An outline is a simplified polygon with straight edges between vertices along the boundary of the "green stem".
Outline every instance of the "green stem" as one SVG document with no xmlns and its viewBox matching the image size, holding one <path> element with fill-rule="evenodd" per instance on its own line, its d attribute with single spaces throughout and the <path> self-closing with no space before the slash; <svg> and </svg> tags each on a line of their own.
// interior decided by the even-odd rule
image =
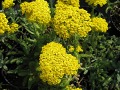
<svg viewBox="0 0 120 90">
<path fill-rule="evenodd" d="M 53 4 L 52 0 L 49 0 L 50 6 L 50 8 L 53 8 Z"/>
<path fill-rule="evenodd" d="M 92 6 L 91 17 L 94 17 L 94 13 L 95 15 L 94 11 L 96 7 Z"/>
<path fill-rule="evenodd" d="M 49 0 L 51 12 L 51 16 L 53 17 L 54 13 L 53 1 L 54 0 Z"/>
</svg>

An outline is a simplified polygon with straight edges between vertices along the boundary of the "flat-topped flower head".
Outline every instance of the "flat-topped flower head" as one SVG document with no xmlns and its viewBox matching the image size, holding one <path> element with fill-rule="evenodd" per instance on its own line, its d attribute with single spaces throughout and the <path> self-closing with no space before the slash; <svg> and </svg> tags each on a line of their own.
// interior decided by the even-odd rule
<svg viewBox="0 0 120 90">
<path fill-rule="evenodd" d="M 63 38 L 64 39 L 71 38 L 69 37 L 76 35 L 74 34 L 78 34 L 81 37 L 86 37 L 89 31 L 91 31 L 91 22 L 90 15 L 91 14 L 87 13 L 87 11 L 83 9 L 79 9 L 78 7 L 74 7 L 71 5 L 67 5 L 62 2 L 59 1 L 57 5 L 56 3 L 56 7 L 54 19 L 54 27 L 55 31 L 59 37 Z"/>
<path fill-rule="evenodd" d="M 86 2 L 90 5 L 96 6 L 99 5 L 101 7 L 107 3 L 107 0 L 85 0 L 85 2 Z"/>
<path fill-rule="evenodd" d="M 16 4 L 12 2 L 15 0 L 4 0 L 2 3 L 2 7 L 5 9 L 9 8 L 15 5 Z"/>
<path fill-rule="evenodd" d="M 49 6 L 47 2 L 48 1 L 42 0 L 34 0 L 36 1 L 29 2 L 25 2 L 20 5 L 22 12 L 22 14 L 25 14 L 27 19 L 32 22 L 36 22 L 40 24 L 48 24 L 50 21 L 51 19 L 50 12 L 51 14 Z"/>
<path fill-rule="evenodd" d="M 107 32 L 108 28 L 108 24 L 105 19 L 98 17 L 94 17 L 93 19 L 92 17 L 93 29 L 94 30 L 102 32 Z"/>
<path fill-rule="evenodd" d="M 47 82 L 50 85 L 56 85 L 60 83 L 62 78 L 63 78 L 64 75 L 73 75 L 77 74 L 77 70 L 79 69 L 80 65 L 78 62 L 79 61 L 75 58 L 77 57 L 72 56 L 71 54 L 67 54 L 66 51 L 66 49 L 59 43 L 53 42 L 51 42 L 46 45 L 42 47 L 42 49 L 39 60 L 40 60 L 39 63 L 40 65 L 39 70 L 41 71 L 40 75 L 40 79 L 41 78 L 43 82 Z"/>
</svg>

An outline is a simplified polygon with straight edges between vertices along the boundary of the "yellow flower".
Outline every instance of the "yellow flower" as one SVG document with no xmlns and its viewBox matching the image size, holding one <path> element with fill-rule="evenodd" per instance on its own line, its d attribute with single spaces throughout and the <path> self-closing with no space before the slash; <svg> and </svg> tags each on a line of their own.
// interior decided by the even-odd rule
<svg viewBox="0 0 120 90">
<path fill-rule="evenodd" d="M 34 0 L 36 1 L 29 2 L 25 2 L 20 5 L 22 12 L 22 14 L 25 14 L 27 19 L 32 22 L 36 22 L 40 24 L 48 24 L 50 21 L 51 19 L 50 12 L 51 14 L 49 6 L 47 2 L 48 1 L 42 0 Z"/>
<path fill-rule="evenodd" d="M 76 51 L 79 52 L 83 52 L 83 50 L 79 44 L 76 48 Z"/>
<path fill-rule="evenodd" d="M 69 37 L 76 35 L 74 34 L 78 34 L 81 37 L 86 37 L 89 31 L 91 31 L 91 22 L 90 15 L 91 14 L 87 13 L 87 11 L 83 9 L 79 9 L 78 7 L 74 7 L 70 5 L 67 5 L 62 2 L 59 1 L 57 5 L 56 6 L 55 14 L 54 19 L 54 29 L 57 35 L 60 35 L 58 36 L 64 39 L 71 38 Z"/>
<path fill-rule="evenodd" d="M 100 5 L 101 7 L 107 3 L 107 0 L 85 0 L 85 2 L 86 2 L 90 5 L 91 5 L 95 6 Z"/>
<path fill-rule="evenodd" d="M 80 64 L 79 64 L 77 59 L 75 59 L 77 58 L 71 55 L 72 54 L 68 54 L 67 55 L 66 50 L 61 44 L 55 42 L 51 42 L 46 45 L 42 47 L 42 49 L 39 60 L 40 60 L 39 63 L 40 64 L 39 69 L 41 71 L 40 78 L 44 81 L 42 82 L 46 82 L 50 85 L 56 85 L 60 83 L 62 78 L 63 78 L 64 75 L 72 75 L 77 74 L 77 71 L 80 66 Z"/>
<path fill-rule="evenodd" d="M 2 5 L 4 9 L 9 8 L 13 6 L 14 6 L 15 3 L 12 2 L 15 0 L 4 0 L 4 2 L 2 2 Z"/>
<path fill-rule="evenodd" d="M 94 30 L 103 32 L 107 32 L 108 28 L 108 24 L 105 19 L 97 17 L 94 17 L 92 20 L 93 26 L 92 26 Z"/>
<path fill-rule="evenodd" d="M 79 0 L 57 0 L 60 1 L 66 4 L 71 5 L 75 7 L 80 7 Z"/>
<path fill-rule="evenodd" d="M 82 90 L 82 88 L 77 88 L 70 86 L 66 86 L 66 90 Z"/>
<path fill-rule="evenodd" d="M 69 52 L 73 52 L 74 50 L 74 46 L 70 45 L 69 48 Z"/>
<path fill-rule="evenodd" d="M 18 30 L 18 26 L 20 26 L 16 23 L 12 23 L 10 26 L 10 30 L 7 32 L 12 33 L 13 33 L 17 31 Z"/>
<path fill-rule="evenodd" d="M 10 28 L 8 24 L 8 20 L 6 19 L 6 15 L 4 13 L 0 13 L 0 34 L 5 34 L 3 33 L 7 31 L 11 29 Z"/>
<path fill-rule="evenodd" d="M 64 72 L 66 75 L 76 75 L 77 74 L 77 70 L 80 68 L 80 64 L 78 64 L 78 62 L 77 58 L 71 55 L 71 54 L 67 54 L 66 53 L 65 58 L 63 62 L 63 66 Z"/>
</svg>

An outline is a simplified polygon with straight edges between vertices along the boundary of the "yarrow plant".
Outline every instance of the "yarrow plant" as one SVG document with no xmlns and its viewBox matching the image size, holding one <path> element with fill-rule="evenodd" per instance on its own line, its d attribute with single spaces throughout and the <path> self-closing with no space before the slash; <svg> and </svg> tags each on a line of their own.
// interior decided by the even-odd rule
<svg viewBox="0 0 120 90">
<path fill-rule="evenodd" d="M 89 10 L 83 7 L 80 0 L 57 0 L 54 2 L 51 0 L 31 0 L 28 2 L 27 0 L 21 1 L 23 0 L 2 0 L 2 10 L 0 10 L 0 67 L 1 73 L 0 75 L 3 81 L 3 83 L 0 78 L 0 89 L 25 90 L 86 90 L 119 90 L 120 82 L 120 69 L 119 71 L 120 66 L 118 61 L 120 54 L 120 41 L 119 37 L 113 36 L 109 36 L 109 28 L 110 30 L 109 24 L 105 16 L 98 12 L 97 11 L 97 15 L 95 11 L 100 5 L 100 10 L 103 5 L 112 5 L 106 0 L 85 0 L 85 4 L 86 2 Z M 11 86 L 7 88 L 3 85 Z"/>
</svg>

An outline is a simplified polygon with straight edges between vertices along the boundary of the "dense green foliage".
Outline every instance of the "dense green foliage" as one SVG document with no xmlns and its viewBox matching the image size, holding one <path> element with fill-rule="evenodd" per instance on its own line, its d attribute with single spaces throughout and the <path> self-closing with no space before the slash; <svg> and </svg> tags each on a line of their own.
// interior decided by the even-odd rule
<svg viewBox="0 0 120 90">
<path fill-rule="evenodd" d="M 108 32 L 104 33 L 99 31 L 95 31 L 95 30 L 90 31 L 86 37 L 80 37 L 76 34 L 70 38 L 66 39 L 63 39 L 59 37 L 54 30 L 54 27 L 52 22 L 47 26 L 45 25 L 32 22 L 29 22 L 26 17 L 22 13 L 19 6 L 18 8 L 16 4 L 15 8 L 6 9 L 3 11 L 7 17 L 7 18 L 9 22 L 13 22 L 13 21 L 19 24 L 19 30 L 16 32 L 11 34 L 9 33 L 0 34 L 0 76 L 1 74 L 0 81 L 0 89 L 7 90 L 61 90 L 68 90 L 65 86 L 72 85 L 76 87 L 81 88 L 82 88 L 82 90 L 120 90 L 120 37 L 118 36 L 113 35 L 109 35 L 109 31 L 111 28 L 108 29 Z M 45 82 L 42 81 L 39 76 L 41 72 L 39 70 L 40 65 L 39 64 L 39 60 L 41 52 L 43 46 L 52 41 L 53 41 L 57 42 L 61 44 L 66 48 L 66 52 L 76 57 L 79 61 L 81 66 L 79 70 L 77 75 L 69 77 L 65 76 L 61 79 L 62 82 L 58 85 L 49 85 Z M 69 50 L 69 46 L 72 45 L 75 47 L 80 44 L 82 46 L 83 52 L 76 52 L 78 51 L 70 52 Z M 51 12 L 51 16 L 53 17 L 55 13 L 54 12 L 55 7 L 52 7 Z M 93 13 L 95 14 L 90 16 L 96 16 L 95 12 L 91 11 L 92 15 Z M 106 8 L 109 10 L 110 9 L 112 4 L 110 4 L 110 7 Z M 98 14 L 99 18 L 102 14 Z M 20 1 L 22 0 L 18 0 L 17 5 Z M 54 4 L 51 1 L 50 5 Z M 74 90 L 79 90 L 81 89 L 71 89 Z M 17 7 L 18 10 L 16 10 L 16 7 Z"/>
</svg>

